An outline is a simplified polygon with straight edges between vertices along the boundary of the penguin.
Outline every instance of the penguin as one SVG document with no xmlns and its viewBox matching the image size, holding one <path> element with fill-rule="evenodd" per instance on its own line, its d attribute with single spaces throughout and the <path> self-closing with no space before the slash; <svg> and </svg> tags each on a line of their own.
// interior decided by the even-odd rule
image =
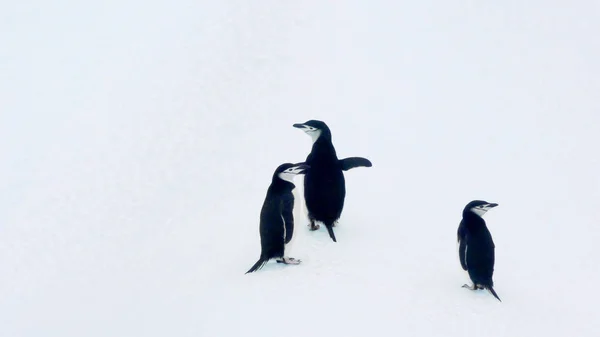
<svg viewBox="0 0 600 337">
<path fill-rule="evenodd" d="M 260 213 L 260 224 L 259 229 L 261 241 L 261 253 L 258 260 L 246 273 L 250 273 L 260 269 L 270 260 L 275 258 L 278 263 L 291 264 L 299 264 L 301 260 L 285 256 L 285 247 L 292 239 L 294 227 L 293 209 L 294 205 L 294 197 L 292 192 L 295 187 L 293 180 L 296 175 L 304 174 L 309 167 L 304 163 L 293 164 L 291 163 L 283 163 L 275 170 Z"/>
<path fill-rule="evenodd" d="M 320 227 L 316 222 L 322 222 L 326 228 L 332 241 L 337 242 L 333 229 L 342 213 L 346 193 L 344 172 L 357 167 L 371 167 L 372 163 L 368 159 L 360 157 L 351 157 L 339 160 L 332 142 L 332 135 L 330 129 L 323 121 L 315 120 L 310 120 L 304 123 L 293 124 L 294 127 L 302 130 L 312 138 L 313 143 L 311 151 L 304 162 L 311 167 L 305 174 L 304 181 L 304 195 L 309 221 L 309 229 L 315 231 Z"/>
<path fill-rule="evenodd" d="M 458 228 L 457 235 L 457 239 L 459 248 L 459 258 L 461 266 L 467 272 L 474 286 L 465 284 L 461 287 L 473 290 L 486 289 L 497 299 L 501 301 L 493 288 L 493 282 L 492 278 L 494 270 L 495 256 L 495 246 L 491 234 L 486 225 L 483 215 L 490 209 L 498 206 L 498 203 L 491 203 L 481 200 L 473 200 L 466 205 L 463 211 L 463 216 Z"/>
</svg>

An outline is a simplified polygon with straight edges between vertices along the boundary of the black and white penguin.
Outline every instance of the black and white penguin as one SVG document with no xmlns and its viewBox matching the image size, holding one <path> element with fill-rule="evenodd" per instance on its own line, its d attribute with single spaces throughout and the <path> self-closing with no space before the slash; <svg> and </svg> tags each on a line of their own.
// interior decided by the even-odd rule
<svg viewBox="0 0 600 337">
<path fill-rule="evenodd" d="M 293 182 L 294 176 L 305 173 L 309 166 L 304 163 L 294 164 L 286 163 L 281 165 L 275 170 L 262 207 L 260 215 L 260 223 L 261 253 L 260 258 L 246 273 L 253 272 L 261 268 L 271 259 L 276 258 L 278 263 L 293 264 L 299 264 L 301 260 L 285 256 L 285 245 L 291 241 L 293 235 L 294 225 L 293 211 L 294 205 L 294 197 L 292 192 L 295 187 Z"/>
<path fill-rule="evenodd" d="M 314 222 L 319 221 L 325 225 L 332 240 L 337 243 L 333 228 L 340 217 L 343 209 L 346 191 L 345 186 L 345 180 L 343 172 L 358 167 L 371 167 L 372 163 L 368 159 L 360 157 L 351 157 L 339 160 L 332 142 L 332 137 L 330 129 L 324 122 L 316 120 L 310 120 L 304 123 L 294 124 L 293 126 L 302 130 L 310 136 L 313 142 L 312 149 L 306 160 L 310 168 L 305 174 L 304 181 L 304 195 L 309 221 L 310 230 L 316 230 L 320 227 Z"/>
<path fill-rule="evenodd" d="M 494 270 L 495 256 L 495 246 L 491 234 L 486 225 L 483 215 L 490 209 L 499 205 L 495 203 L 490 203 L 480 200 L 474 200 L 467 204 L 463 211 L 463 217 L 458 228 L 457 237 L 459 248 L 459 257 L 462 268 L 468 272 L 469 276 L 473 283 L 472 287 L 466 284 L 462 286 L 472 290 L 487 289 L 496 298 L 501 301 L 493 288 L 493 282 L 492 278 Z"/>
</svg>

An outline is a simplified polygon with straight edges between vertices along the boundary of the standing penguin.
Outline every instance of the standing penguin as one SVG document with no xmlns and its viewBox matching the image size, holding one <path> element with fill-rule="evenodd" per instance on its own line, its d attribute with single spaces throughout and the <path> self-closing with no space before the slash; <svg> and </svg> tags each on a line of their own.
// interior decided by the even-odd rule
<svg viewBox="0 0 600 337">
<path fill-rule="evenodd" d="M 495 203 L 490 203 L 480 200 L 474 200 L 467 204 L 463 211 L 463 217 L 458 228 L 457 234 L 457 238 L 459 246 L 459 257 L 462 268 L 468 272 L 469 276 L 473 283 L 472 287 L 466 284 L 462 286 L 472 290 L 487 289 L 496 298 L 501 301 L 493 288 L 493 282 L 492 278 L 494 270 L 495 256 L 495 246 L 491 234 L 486 226 L 486 221 L 481 217 L 490 209 L 499 205 Z"/>
<path fill-rule="evenodd" d="M 310 168 L 305 174 L 304 183 L 304 195 L 308 214 L 310 230 L 316 230 L 320 227 L 314 222 L 319 221 L 324 224 L 332 240 L 337 242 L 332 228 L 340 217 L 343 209 L 346 191 L 343 171 L 347 171 L 356 167 L 371 167 L 372 163 L 368 159 L 360 157 L 351 157 L 339 160 L 332 142 L 332 137 L 330 129 L 324 122 L 316 120 L 310 120 L 304 123 L 292 125 L 296 128 L 301 129 L 311 137 L 313 142 L 312 149 L 306 160 Z"/>
<path fill-rule="evenodd" d="M 259 259 L 246 273 L 253 272 L 261 268 L 272 258 L 276 258 L 278 263 L 293 264 L 298 264 L 302 261 L 289 257 L 285 256 L 285 245 L 291 241 L 293 234 L 294 224 L 294 220 L 292 212 L 294 205 L 294 197 L 292 191 L 295 187 L 293 183 L 293 179 L 295 175 L 302 174 L 310 167 L 303 163 L 296 164 L 286 163 L 281 165 L 275 170 L 262 207 L 260 215 L 261 254 Z"/>
</svg>

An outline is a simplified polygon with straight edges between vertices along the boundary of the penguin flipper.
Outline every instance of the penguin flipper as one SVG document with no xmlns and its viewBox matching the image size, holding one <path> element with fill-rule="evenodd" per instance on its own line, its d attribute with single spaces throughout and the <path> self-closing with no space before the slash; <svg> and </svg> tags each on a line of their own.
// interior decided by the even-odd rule
<svg viewBox="0 0 600 337">
<path fill-rule="evenodd" d="M 466 242 L 467 240 L 465 231 L 461 222 L 461 226 L 459 226 L 459 231 L 458 229 L 457 237 L 459 245 L 459 258 L 461 265 L 461 266 L 465 271 L 467 270 L 466 253 Z"/>
<path fill-rule="evenodd" d="M 367 159 L 362 157 L 350 157 L 343 159 L 339 160 L 342 170 L 347 171 L 354 168 L 359 167 L 371 167 L 372 163 Z"/>
<path fill-rule="evenodd" d="M 293 217 L 294 198 L 291 192 L 288 197 L 283 200 L 282 211 L 282 215 L 284 222 L 285 230 L 285 234 L 284 243 L 286 244 L 290 242 L 293 236 L 294 226 L 294 215 Z"/>
<path fill-rule="evenodd" d="M 461 266 L 465 272 L 468 268 L 467 269 L 466 256 L 466 240 L 463 239 L 459 240 L 459 258 L 460 260 Z"/>
</svg>

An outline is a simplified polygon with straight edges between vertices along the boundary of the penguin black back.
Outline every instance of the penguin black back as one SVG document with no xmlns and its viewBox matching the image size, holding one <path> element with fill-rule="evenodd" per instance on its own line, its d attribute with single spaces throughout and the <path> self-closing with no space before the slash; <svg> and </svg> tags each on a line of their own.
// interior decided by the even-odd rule
<svg viewBox="0 0 600 337">
<path fill-rule="evenodd" d="M 372 167 L 371 163 L 368 159 L 360 157 L 352 157 L 339 160 L 332 142 L 332 135 L 330 129 L 324 122 L 316 120 L 310 120 L 304 123 L 292 125 L 295 127 L 301 129 L 309 135 L 313 141 L 311 152 L 307 157 L 306 162 L 311 167 L 304 176 L 304 195 L 311 229 L 315 230 L 319 228 L 315 221 L 323 222 L 332 240 L 337 241 L 332 227 L 342 214 L 346 193 L 345 180 L 343 172 L 356 167 Z"/>
<path fill-rule="evenodd" d="M 474 200 L 466 205 L 463 211 L 463 217 L 460 223 L 457 233 L 457 238 L 459 245 L 459 258 L 462 268 L 467 271 L 474 286 L 462 285 L 473 290 L 482 289 L 486 289 L 490 291 L 494 297 L 500 300 L 494 289 L 493 276 L 495 260 L 495 246 L 491 234 L 486 225 L 483 215 L 491 208 L 498 206 L 496 203 L 490 203 L 480 200 Z"/>
<path fill-rule="evenodd" d="M 273 174 L 271 183 L 267 191 L 260 214 L 260 223 L 259 230 L 261 241 L 261 254 L 258 260 L 247 273 L 253 272 L 261 268 L 272 258 L 277 258 L 279 262 L 291 264 L 297 264 L 298 260 L 291 258 L 285 256 L 285 246 L 292 239 L 294 227 L 293 209 L 294 205 L 294 197 L 292 191 L 295 187 L 293 183 L 293 177 L 299 174 L 303 174 L 309 167 L 303 163 L 297 164 L 286 163 L 279 166 Z"/>
</svg>

